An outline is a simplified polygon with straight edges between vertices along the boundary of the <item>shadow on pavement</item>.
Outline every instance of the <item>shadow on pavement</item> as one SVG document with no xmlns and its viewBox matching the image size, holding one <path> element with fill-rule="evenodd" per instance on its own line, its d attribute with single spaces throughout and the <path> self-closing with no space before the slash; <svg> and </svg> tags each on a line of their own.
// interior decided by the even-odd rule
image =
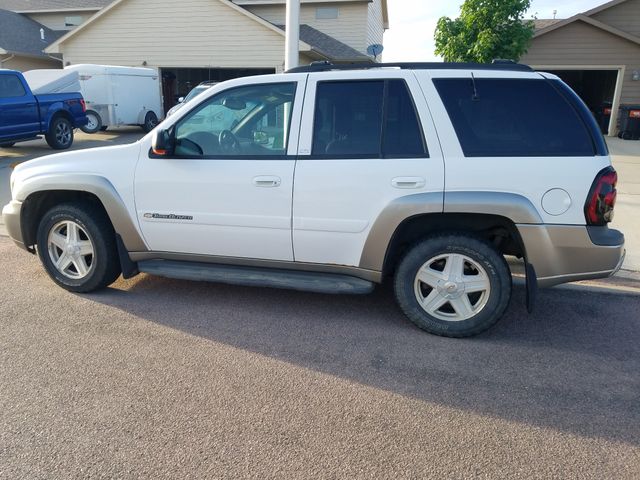
<svg viewBox="0 0 640 480">
<path fill-rule="evenodd" d="M 639 445 L 640 403 L 640 296 L 625 296 L 567 290 L 548 290 L 541 293 L 535 313 L 529 316 L 524 309 L 524 289 L 516 287 L 510 309 L 496 328 L 474 339 L 448 339 L 429 335 L 412 326 L 399 311 L 388 286 L 379 287 L 372 295 L 355 297 L 331 296 L 267 289 L 247 288 L 163 279 L 142 275 L 130 281 L 120 281 L 115 288 L 87 297 L 97 302 L 115 307 L 145 319 L 198 336 L 364 384 L 435 403 L 541 427 Z"/>
</svg>

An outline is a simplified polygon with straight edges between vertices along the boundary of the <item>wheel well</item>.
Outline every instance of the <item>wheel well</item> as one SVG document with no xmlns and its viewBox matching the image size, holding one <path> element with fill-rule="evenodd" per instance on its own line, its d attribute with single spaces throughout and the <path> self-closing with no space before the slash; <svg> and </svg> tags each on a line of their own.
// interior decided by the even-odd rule
<svg viewBox="0 0 640 480">
<path fill-rule="evenodd" d="M 60 110 L 53 114 L 49 123 L 49 128 L 47 129 L 50 129 L 52 125 L 56 118 L 61 117 L 63 117 L 73 124 L 73 118 L 68 112 L 64 110 Z"/>
<path fill-rule="evenodd" d="M 525 250 L 522 240 L 515 224 L 508 218 L 496 215 L 484 214 L 465 214 L 451 213 L 449 214 L 427 214 L 415 216 L 407 219 L 399 225 L 394 233 L 386 254 L 383 270 L 383 274 L 388 275 L 393 273 L 398 262 L 404 253 L 413 244 L 428 235 L 448 233 L 470 233 L 491 243 L 504 255 L 525 256 Z"/>
<path fill-rule="evenodd" d="M 48 210 L 57 205 L 65 203 L 71 203 L 79 206 L 88 205 L 100 209 L 108 219 L 109 217 L 103 205 L 97 196 L 91 193 L 84 191 L 52 190 L 48 191 L 36 192 L 28 196 L 23 203 L 21 214 L 21 219 L 22 231 L 25 245 L 29 247 L 37 244 L 37 234 L 38 226 L 42 217 Z"/>
</svg>

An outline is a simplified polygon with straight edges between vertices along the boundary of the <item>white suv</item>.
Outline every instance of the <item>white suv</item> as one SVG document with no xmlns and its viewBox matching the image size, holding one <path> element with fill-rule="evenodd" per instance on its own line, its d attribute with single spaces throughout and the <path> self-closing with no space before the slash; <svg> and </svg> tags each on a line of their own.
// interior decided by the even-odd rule
<svg viewBox="0 0 640 480">
<path fill-rule="evenodd" d="M 616 178 L 603 137 L 586 106 L 559 78 L 517 64 L 500 63 L 491 65 L 438 64 L 312 65 L 281 74 L 238 79 L 215 85 L 135 144 L 64 153 L 24 163 L 11 175 L 12 201 L 2 210 L 7 230 L 18 245 L 39 255 L 48 273 L 62 288 L 84 293 L 112 284 L 121 273 L 127 278 L 143 272 L 176 278 L 335 293 L 369 293 L 387 277 L 393 277 L 397 302 L 410 320 L 430 333 L 459 337 L 477 334 L 497 322 L 510 301 L 512 282 L 505 254 L 525 259 L 529 309 L 537 288 L 577 280 L 610 276 L 620 267 L 624 253 L 624 235 L 607 227 L 614 208 Z"/>
</svg>

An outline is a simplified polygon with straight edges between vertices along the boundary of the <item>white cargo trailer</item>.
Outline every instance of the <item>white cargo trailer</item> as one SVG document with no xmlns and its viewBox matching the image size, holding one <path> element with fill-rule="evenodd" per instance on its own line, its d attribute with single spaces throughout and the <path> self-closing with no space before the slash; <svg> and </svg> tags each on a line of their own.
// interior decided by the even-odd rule
<svg viewBox="0 0 640 480">
<path fill-rule="evenodd" d="M 162 109 L 160 76 L 156 70 L 148 68 L 80 64 L 66 67 L 62 70 L 34 70 L 24 73 L 25 77 L 32 88 L 36 88 L 41 93 L 67 92 L 66 88 L 73 88 L 77 91 L 77 83 L 69 80 L 77 78 L 87 106 L 88 126 L 81 128 L 88 133 L 94 133 L 112 126 L 139 125 L 146 131 L 152 130 L 163 115 Z"/>
</svg>

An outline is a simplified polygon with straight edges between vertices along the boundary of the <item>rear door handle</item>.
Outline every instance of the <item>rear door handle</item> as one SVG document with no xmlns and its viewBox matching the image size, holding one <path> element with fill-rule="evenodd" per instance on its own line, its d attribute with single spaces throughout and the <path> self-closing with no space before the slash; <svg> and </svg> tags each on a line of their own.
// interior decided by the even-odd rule
<svg viewBox="0 0 640 480">
<path fill-rule="evenodd" d="M 279 187 L 281 184 L 281 178 L 276 176 L 258 176 L 253 178 L 253 184 L 258 187 L 267 187 L 265 188 L 274 187 Z"/>
<path fill-rule="evenodd" d="M 421 188 L 426 185 L 426 179 L 422 177 L 397 177 L 392 179 L 391 183 L 393 187 L 401 189 L 412 189 Z"/>
</svg>

